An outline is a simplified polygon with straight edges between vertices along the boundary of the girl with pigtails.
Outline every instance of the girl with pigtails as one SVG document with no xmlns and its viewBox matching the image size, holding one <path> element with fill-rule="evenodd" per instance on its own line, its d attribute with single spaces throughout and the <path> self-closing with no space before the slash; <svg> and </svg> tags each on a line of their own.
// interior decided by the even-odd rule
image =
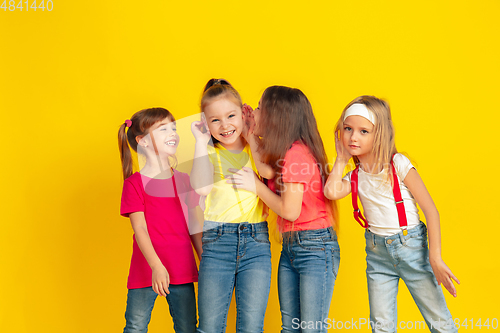
<svg viewBox="0 0 500 333">
<path fill-rule="evenodd" d="M 201 253 L 201 231 L 197 223 L 195 210 L 198 205 L 199 197 L 190 186 L 189 176 L 174 169 L 175 165 L 175 155 L 179 140 L 173 115 L 165 108 L 151 108 L 137 112 L 120 127 L 118 136 L 124 181 L 120 211 L 121 215 L 130 219 L 134 233 L 133 242 L 133 251 L 127 285 L 128 291 L 124 333 L 146 332 L 157 295 L 166 297 L 176 333 L 196 332 L 197 319 L 194 285 L 198 278 L 197 269 L 193 251 L 193 245 L 199 257 Z M 133 173 L 133 162 L 130 148 L 145 158 L 145 163 L 140 172 Z"/>
</svg>

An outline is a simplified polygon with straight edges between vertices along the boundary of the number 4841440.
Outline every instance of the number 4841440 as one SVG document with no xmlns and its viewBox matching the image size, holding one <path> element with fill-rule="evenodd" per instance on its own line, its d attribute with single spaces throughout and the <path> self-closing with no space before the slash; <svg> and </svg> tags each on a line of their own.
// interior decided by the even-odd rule
<svg viewBox="0 0 500 333">
<path fill-rule="evenodd" d="M 47 10 L 48 11 L 53 11 L 53 4 L 52 0 L 48 0 L 44 2 L 44 0 L 40 1 L 37 5 L 37 0 L 34 0 L 30 5 L 28 0 L 24 0 L 26 1 L 21 0 L 16 4 L 16 0 L 9 0 L 11 1 L 4 0 L 0 8 L 5 11 L 9 10 L 10 11 L 17 11 L 15 10 L 23 11 L 23 10 L 27 11 L 31 10 L 36 11 L 37 9 L 43 11 Z"/>
</svg>

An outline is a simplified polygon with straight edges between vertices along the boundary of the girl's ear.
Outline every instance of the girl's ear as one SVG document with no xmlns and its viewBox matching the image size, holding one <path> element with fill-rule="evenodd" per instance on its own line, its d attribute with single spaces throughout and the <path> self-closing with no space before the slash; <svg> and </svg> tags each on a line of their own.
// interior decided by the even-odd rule
<svg viewBox="0 0 500 333">
<path fill-rule="evenodd" d="M 143 136 L 136 136 L 136 141 L 138 144 L 139 145 L 143 147 L 147 147 L 148 145 L 148 143 L 145 137 Z"/>
</svg>

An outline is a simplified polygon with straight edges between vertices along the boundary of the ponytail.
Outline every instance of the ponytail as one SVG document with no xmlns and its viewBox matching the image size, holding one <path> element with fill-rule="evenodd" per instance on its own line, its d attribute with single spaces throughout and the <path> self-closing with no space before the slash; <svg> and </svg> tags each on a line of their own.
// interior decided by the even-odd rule
<svg viewBox="0 0 500 333">
<path fill-rule="evenodd" d="M 122 166 L 123 178 L 124 180 L 131 176 L 133 172 L 133 165 L 132 156 L 128 142 L 127 133 L 126 128 L 127 130 L 127 126 L 125 123 L 120 126 L 118 134 L 118 141 Z"/>
</svg>

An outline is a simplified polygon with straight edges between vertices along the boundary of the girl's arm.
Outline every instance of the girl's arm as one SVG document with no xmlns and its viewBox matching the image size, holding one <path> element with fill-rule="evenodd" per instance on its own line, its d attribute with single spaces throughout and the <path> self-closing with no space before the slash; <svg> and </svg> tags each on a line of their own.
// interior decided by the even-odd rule
<svg viewBox="0 0 500 333">
<path fill-rule="evenodd" d="M 196 139 L 194 156 L 192 170 L 190 176 L 190 184 L 198 195 L 208 195 L 212 189 L 213 183 L 214 168 L 208 157 L 208 153 L 207 146 L 211 136 L 204 121 L 197 121 L 192 123 L 191 129 Z M 206 131 L 205 133 L 201 132 L 203 127 L 205 127 Z"/>
<path fill-rule="evenodd" d="M 275 177 L 275 172 L 273 168 L 269 165 L 262 162 L 260 153 L 258 151 L 258 145 L 256 137 L 253 132 L 255 125 L 252 108 L 248 104 L 243 104 L 242 111 L 244 127 L 242 133 L 243 136 L 250 147 L 254 161 L 255 165 L 260 176 L 267 179 L 271 179 Z"/>
<path fill-rule="evenodd" d="M 245 167 L 240 170 L 233 169 L 229 169 L 229 171 L 235 173 L 231 176 L 227 176 L 227 182 L 233 184 L 233 187 L 247 190 L 257 194 L 266 205 L 278 215 L 287 220 L 294 221 L 300 216 L 303 197 L 304 185 L 300 183 L 284 183 L 283 188 L 282 195 L 280 196 L 271 191 L 257 176 L 251 168 Z"/>
<path fill-rule="evenodd" d="M 202 235 L 202 228 L 201 226 L 200 213 L 203 217 L 203 213 L 199 210 L 199 206 L 197 206 L 188 210 L 189 226 L 189 230 L 190 234 L 191 242 L 195 249 L 199 259 L 201 260 L 202 248 L 202 243 L 201 239 Z"/>
<path fill-rule="evenodd" d="M 146 259 L 152 270 L 152 287 L 155 292 L 161 296 L 165 296 L 170 293 L 168 288 L 169 286 L 169 275 L 166 269 L 160 260 L 153 247 L 148 231 L 144 215 L 144 212 L 134 212 L 129 215 L 137 243 L 142 253 Z"/>
<path fill-rule="evenodd" d="M 337 155 L 332 171 L 329 176 L 325 184 L 324 193 L 325 197 L 331 200 L 338 200 L 348 195 L 351 191 L 351 187 L 349 181 L 343 179 L 342 174 L 348 162 L 351 157 L 343 147 L 336 135 L 335 138 L 335 143 L 336 147 Z"/>
<path fill-rule="evenodd" d="M 436 278 L 439 284 L 443 284 L 446 289 L 455 297 L 457 296 L 455 287 L 452 280 L 460 284 L 459 280 L 454 275 L 442 259 L 441 254 L 441 244 L 440 221 L 439 214 L 435 205 L 420 176 L 416 170 L 413 167 L 408 173 L 404 181 L 404 182 L 421 208 L 425 216 L 427 224 L 429 240 L 429 260 Z"/>
<path fill-rule="evenodd" d="M 250 134 L 245 138 L 249 145 L 251 150 L 255 165 L 258 171 L 260 176 L 267 179 L 271 179 L 275 177 L 275 172 L 273 168 L 269 165 L 262 162 L 261 159 L 261 155 L 258 151 L 258 145 L 255 134 Z"/>
</svg>

